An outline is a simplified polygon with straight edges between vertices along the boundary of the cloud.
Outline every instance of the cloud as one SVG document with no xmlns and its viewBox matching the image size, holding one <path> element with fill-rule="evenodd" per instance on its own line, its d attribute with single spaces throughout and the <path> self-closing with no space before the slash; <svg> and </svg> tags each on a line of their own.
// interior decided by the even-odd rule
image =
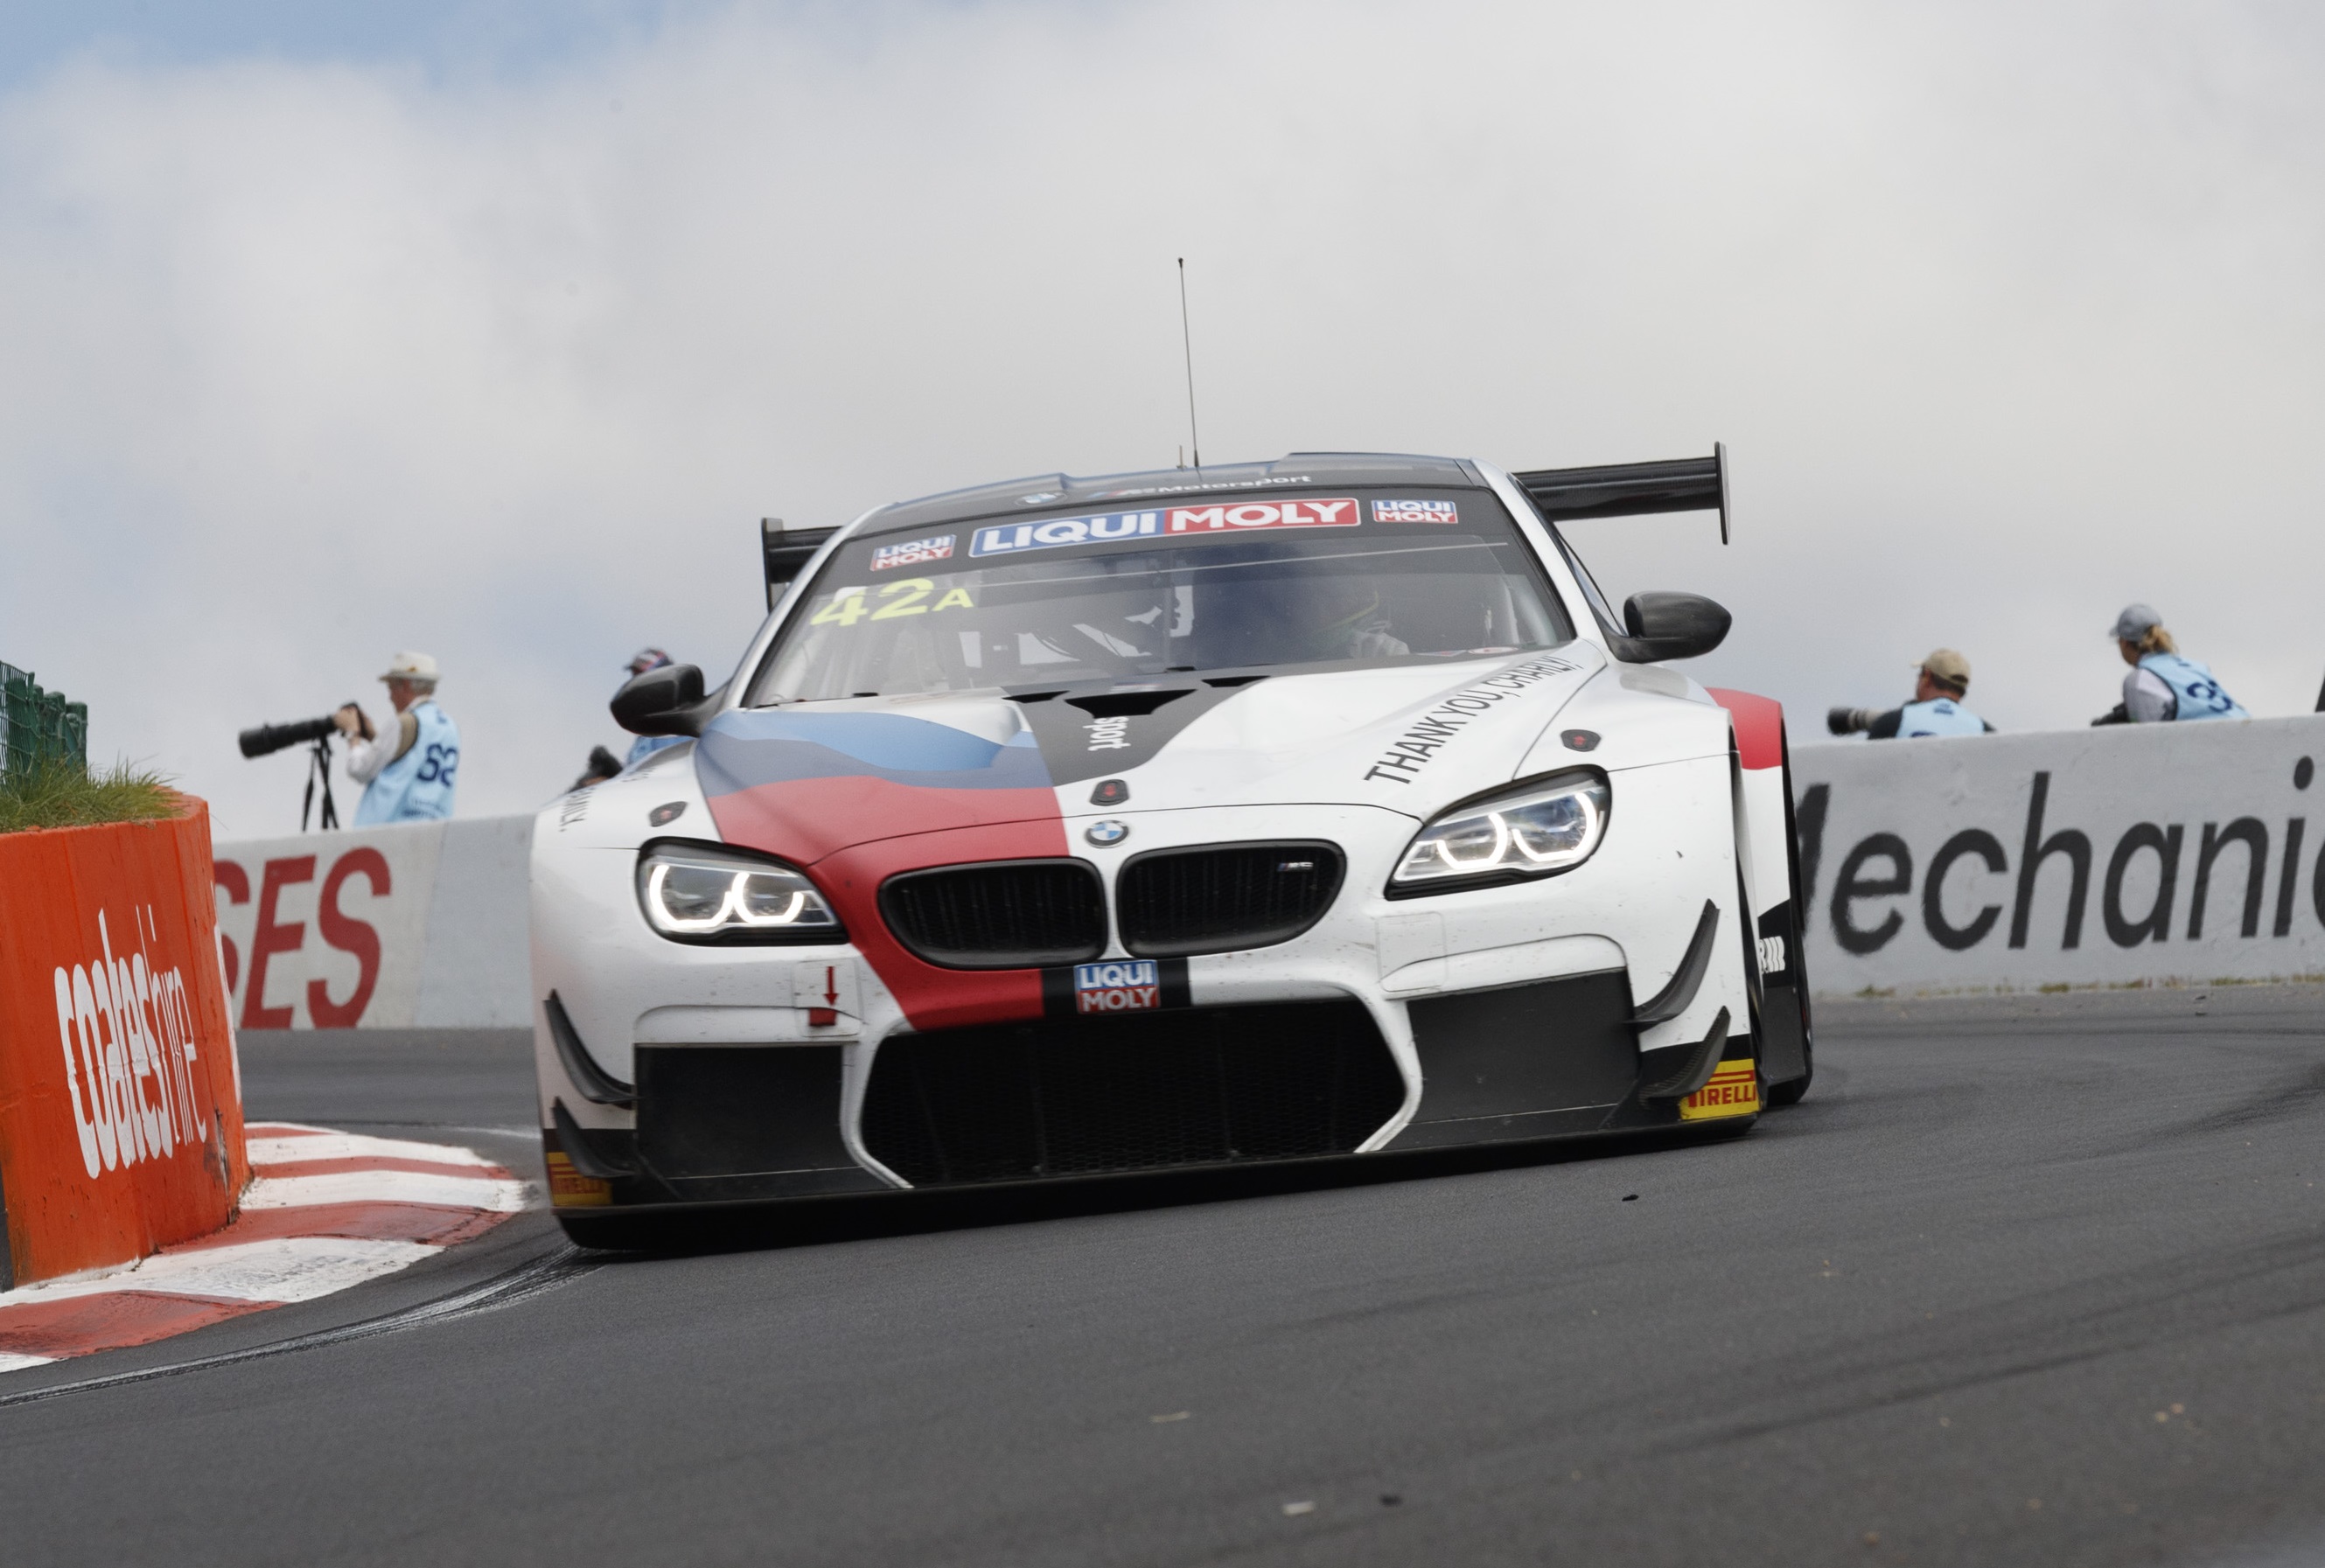
<svg viewBox="0 0 2325 1568">
<path fill-rule="evenodd" d="M 2306 711 L 2325 663 L 2307 586 L 2320 576 L 2320 245 L 2325 29 L 2294 8 L 1761 5 L 953 5 L 704 13 L 506 80 L 363 62 L 71 63 L 0 102 L 0 654 L 90 704 L 97 750 L 153 759 L 214 801 L 224 835 L 282 830 L 294 813 L 296 760 L 241 761 L 233 733 L 362 696 L 395 648 L 435 652 L 467 740 L 462 814 L 530 808 L 570 781 L 592 742 L 619 741 L 602 706 L 629 651 L 652 641 L 723 673 L 757 623 L 756 518 L 841 521 L 876 502 L 1019 474 L 1169 466 L 1185 435 L 1173 257 L 1188 256 L 1206 456 L 1215 461 L 1323 447 L 1454 452 L 1521 466 L 1688 455 L 1726 439 L 1738 466 L 1736 546 L 1683 518 L 1594 527 L 1585 541 L 1612 587 L 1690 586 L 1730 603 L 1738 631 L 1697 674 L 1783 697 L 1811 730 L 1823 706 L 1901 697 L 1905 662 L 1943 641 L 1976 661 L 1975 706 L 2008 729 L 2077 724 L 2112 703 L 2120 670 L 2101 634 L 2121 602 L 2148 598 L 2256 712 Z"/>
</svg>

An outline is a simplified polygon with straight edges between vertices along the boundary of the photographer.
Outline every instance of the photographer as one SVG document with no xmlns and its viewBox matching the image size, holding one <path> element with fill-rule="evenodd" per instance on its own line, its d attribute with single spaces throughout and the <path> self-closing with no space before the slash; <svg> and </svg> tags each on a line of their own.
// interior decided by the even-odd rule
<svg viewBox="0 0 2325 1568">
<path fill-rule="evenodd" d="M 681 742 L 681 736 L 641 736 L 634 738 L 621 767 L 633 766 L 655 752 Z M 666 667 L 673 663 L 669 654 L 657 648 L 649 647 L 640 650 L 625 667 L 625 679 L 632 679 L 653 669 Z"/>
<path fill-rule="evenodd" d="M 1829 730 L 1836 736 L 1863 731 L 1872 739 L 1933 737 L 1992 733 L 1994 727 L 1960 705 L 1970 679 L 1969 663 L 1959 651 L 1939 648 L 1916 666 L 1918 675 L 1913 701 L 1886 712 L 1860 708 L 1833 708 L 1829 713 Z"/>
<path fill-rule="evenodd" d="M 635 736 L 629 747 L 625 758 L 617 758 L 602 745 L 593 747 L 584 770 L 570 788 L 578 790 L 607 781 L 659 751 L 681 743 L 684 736 Z M 653 669 L 669 666 L 673 661 L 664 650 L 651 647 L 641 650 L 625 668 L 625 682 Z"/>
<path fill-rule="evenodd" d="M 433 700 L 440 670 L 429 654 L 398 652 L 384 677 L 396 720 L 385 732 L 377 731 L 359 706 L 351 703 L 338 710 L 333 719 L 348 742 L 348 775 L 367 787 L 355 816 L 355 826 L 449 818 L 453 813 L 459 742 L 458 728 Z"/>
<path fill-rule="evenodd" d="M 2206 665 L 2180 654 L 2174 638 L 2162 624 L 2159 613 L 2144 604 L 2133 604 L 2123 610 L 2110 631 L 2124 662 L 2133 668 L 2123 682 L 2123 700 L 2107 714 L 2092 721 L 2093 725 L 2250 717 L 2249 713 L 2227 694 Z M 2320 696 L 2320 711 L 2325 711 L 2325 696 Z"/>
</svg>

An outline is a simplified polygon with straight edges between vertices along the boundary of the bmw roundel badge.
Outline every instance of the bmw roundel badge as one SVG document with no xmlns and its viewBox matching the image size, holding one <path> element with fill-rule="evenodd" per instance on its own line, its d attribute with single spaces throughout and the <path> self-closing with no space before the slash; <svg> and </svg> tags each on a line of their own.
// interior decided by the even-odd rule
<svg viewBox="0 0 2325 1568">
<path fill-rule="evenodd" d="M 1110 846 L 1123 842 L 1127 836 L 1130 830 L 1127 825 L 1116 819 L 1103 819 L 1090 825 L 1087 829 L 1085 836 L 1091 844 L 1101 846 Z"/>
</svg>

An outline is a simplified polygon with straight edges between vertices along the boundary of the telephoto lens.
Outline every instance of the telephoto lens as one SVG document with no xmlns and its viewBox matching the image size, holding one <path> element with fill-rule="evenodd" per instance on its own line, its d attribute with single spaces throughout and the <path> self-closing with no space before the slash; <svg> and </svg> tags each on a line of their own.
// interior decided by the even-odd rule
<svg viewBox="0 0 2325 1568">
<path fill-rule="evenodd" d="M 1842 735 L 1867 730 L 1879 715 L 1879 710 L 1865 708 L 1834 707 L 1828 712 L 1828 728 L 1832 734 Z"/>
<path fill-rule="evenodd" d="M 327 715 L 283 724 L 264 724 L 241 732 L 238 738 L 241 752 L 245 758 L 254 759 L 292 746 L 321 739 L 332 733 L 336 727 L 334 718 Z"/>
</svg>

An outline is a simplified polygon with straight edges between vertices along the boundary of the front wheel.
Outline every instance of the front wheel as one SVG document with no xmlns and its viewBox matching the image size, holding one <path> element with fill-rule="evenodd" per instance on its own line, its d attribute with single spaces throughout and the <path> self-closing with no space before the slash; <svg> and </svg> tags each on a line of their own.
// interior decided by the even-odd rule
<svg viewBox="0 0 2325 1568">
<path fill-rule="evenodd" d="M 1808 1069 L 1800 1075 L 1783 1083 L 1769 1085 L 1765 1095 L 1766 1104 L 1772 1109 L 1788 1107 L 1798 1103 L 1808 1091 L 1813 1077 L 1812 1052 L 1804 1049 L 1803 1057 L 1810 1062 Z"/>
<path fill-rule="evenodd" d="M 1776 1067 L 1766 1085 L 1765 1098 L 1770 1108 L 1795 1105 L 1806 1093 L 1813 1079 L 1813 1045 L 1811 1010 L 1802 938 L 1807 924 L 1806 890 L 1802 883 L 1787 735 L 1783 741 L 1782 763 L 1789 898 L 1761 923 L 1764 946 L 1771 939 L 1780 943 L 1783 962 L 1776 979 L 1763 978 L 1763 1018 L 1770 1021 L 1768 1047 L 1763 1050 L 1764 1067 Z"/>
<path fill-rule="evenodd" d="M 558 1213 L 557 1219 L 568 1239 L 578 1246 L 606 1250 L 646 1250 L 667 1243 L 666 1225 L 639 1214 Z"/>
</svg>

